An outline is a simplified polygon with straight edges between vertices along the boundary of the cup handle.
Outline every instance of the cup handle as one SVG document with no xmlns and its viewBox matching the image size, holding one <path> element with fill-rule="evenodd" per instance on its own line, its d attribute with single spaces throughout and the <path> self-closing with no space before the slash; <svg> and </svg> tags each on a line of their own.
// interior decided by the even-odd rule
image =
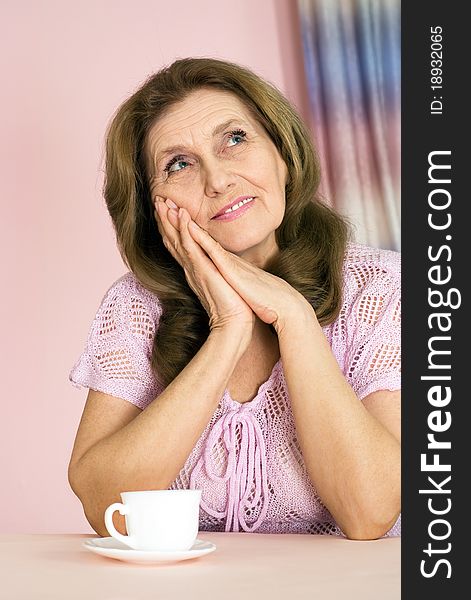
<svg viewBox="0 0 471 600">
<path fill-rule="evenodd" d="M 121 515 L 125 515 L 129 514 L 129 506 L 127 506 L 122 503 L 116 502 L 109 506 L 106 510 L 104 516 L 105 525 L 107 530 L 112 537 L 132 548 L 135 548 L 135 541 L 133 536 L 127 536 L 123 535 L 116 530 L 113 523 L 113 514 L 117 509 Z"/>
</svg>

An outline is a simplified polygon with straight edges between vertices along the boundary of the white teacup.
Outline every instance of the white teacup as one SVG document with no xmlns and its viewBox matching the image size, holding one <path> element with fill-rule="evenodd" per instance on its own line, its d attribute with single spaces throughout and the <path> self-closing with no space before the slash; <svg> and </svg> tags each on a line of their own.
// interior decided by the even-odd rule
<svg viewBox="0 0 471 600">
<path fill-rule="evenodd" d="M 157 490 L 124 492 L 120 493 L 122 503 L 114 503 L 107 508 L 104 515 L 105 524 L 108 531 L 112 537 L 137 550 L 172 551 L 182 551 L 189 550 L 196 540 L 199 528 L 199 509 L 201 497 L 201 490 Z M 123 535 L 116 530 L 113 523 L 113 513 L 117 510 L 125 517 L 126 528 L 129 535 Z"/>
</svg>

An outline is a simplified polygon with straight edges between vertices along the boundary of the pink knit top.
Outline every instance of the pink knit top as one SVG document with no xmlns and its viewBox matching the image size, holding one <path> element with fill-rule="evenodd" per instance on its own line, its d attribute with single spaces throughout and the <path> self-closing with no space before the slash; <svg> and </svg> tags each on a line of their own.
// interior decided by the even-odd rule
<svg viewBox="0 0 471 600">
<path fill-rule="evenodd" d="M 344 535 L 320 499 L 308 475 L 298 441 L 281 359 L 274 367 L 268 380 L 262 384 L 253 400 L 242 404 L 232 399 L 226 389 L 212 417 L 170 489 L 201 488 L 200 531 L 241 531 L 267 533 L 303 533 Z M 338 320 L 323 329 L 342 371 L 360 400 L 376 390 L 400 390 L 400 253 L 349 243 L 344 264 L 344 291 L 343 304 Z M 163 392 L 150 367 L 153 339 L 159 324 L 161 308 L 158 298 L 142 286 L 129 271 L 114 283 L 105 294 L 93 321 L 85 348 L 69 375 L 71 383 L 106 393 L 130 402 L 143 410 Z M 386 536 L 400 536 L 400 518 Z"/>
</svg>

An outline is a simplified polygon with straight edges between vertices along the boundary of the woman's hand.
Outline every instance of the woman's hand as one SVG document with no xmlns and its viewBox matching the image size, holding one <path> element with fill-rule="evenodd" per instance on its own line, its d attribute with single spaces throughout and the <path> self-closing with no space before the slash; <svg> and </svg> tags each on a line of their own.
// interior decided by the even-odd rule
<svg viewBox="0 0 471 600">
<path fill-rule="evenodd" d="M 180 213 L 173 207 L 171 202 L 157 199 L 155 203 L 156 209 L 154 215 L 165 246 L 172 256 L 182 267 L 191 289 L 195 292 L 210 318 L 210 329 L 229 327 L 242 332 L 247 345 L 250 341 L 255 321 L 255 315 L 249 306 L 229 284 L 224 278 L 213 263 L 206 255 L 199 244 L 195 242 L 188 229 L 190 218 L 189 214 L 185 209 L 180 209 Z"/>
<path fill-rule="evenodd" d="M 279 336 L 286 324 L 303 314 L 308 314 L 315 319 L 315 312 L 305 298 L 301 294 L 285 281 L 253 265 L 247 261 L 226 250 L 205 231 L 201 228 L 189 217 L 185 210 L 185 229 L 191 235 L 193 242 L 209 256 L 208 260 L 230 286 L 262 321 L 273 326 Z"/>
<path fill-rule="evenodd" d="M 240 257 L 221 248 L 209 234 L 192 221 L 190 228 L 191 234 L 211 259 L 225 279 L 240 295 L 262 321 L 272 325 L 278 336 L 289 321 L 300 315 L 301 311 L 315 317 L 315 312 L 305 298 L 286 281 L 257 267 Z"/>
</svg>

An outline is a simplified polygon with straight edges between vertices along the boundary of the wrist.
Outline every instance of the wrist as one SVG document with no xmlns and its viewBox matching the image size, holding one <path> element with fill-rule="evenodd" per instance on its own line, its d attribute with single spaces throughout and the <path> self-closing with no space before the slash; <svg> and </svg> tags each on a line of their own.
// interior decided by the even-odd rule
<svg viewBox="0 0 471 600">
<path fill-rule="evenodd" d="M 280 341 L 284 338 L 288 337 L 290 338 L 305 334 L 306 331 L 313 328 L 321 330 L 313 307 L 303 298 L 303 300 L 292 307 L 290 311 L 285 313 L 282 318 L 278 319 L 276 324 L 274 326 Z"/>
<path fill-rule="evenodd" d="M 211 329 L 209 336 L 209 338 L 216 340 L 220 343 L 223 344 L 226 349 L 231 349 L 239 357 L 243 355 L 251 340 L 252 336 L 253 327 L 251 324 L 250 326 L 241 324 L 226 324 L 224 325 L 216 326 Z"/>
</svg>

